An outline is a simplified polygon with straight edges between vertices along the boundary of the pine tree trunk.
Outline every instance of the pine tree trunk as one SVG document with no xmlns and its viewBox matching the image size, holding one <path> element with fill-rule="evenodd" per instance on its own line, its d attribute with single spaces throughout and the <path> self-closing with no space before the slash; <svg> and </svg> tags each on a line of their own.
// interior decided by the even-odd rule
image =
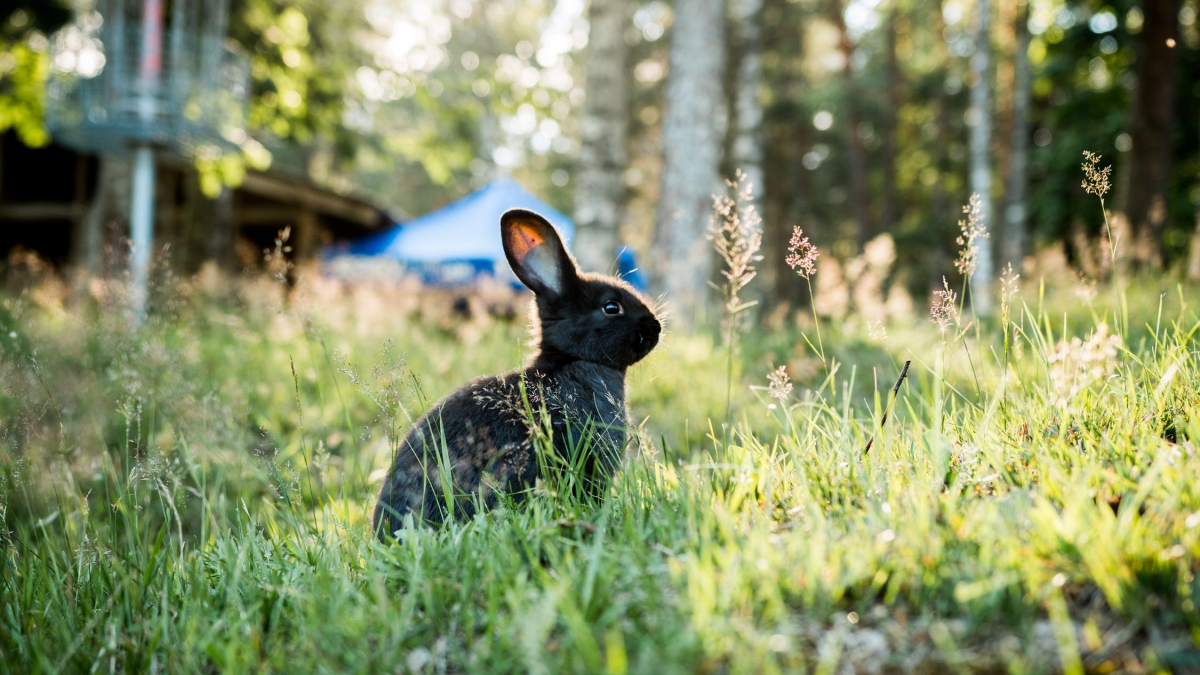
<svg viewBox="0 0 1200 675">
<path fill-rule="evenodd" d="M 1002 262 L 1012 263 L 1018 271 L 1026 251 L 1027 184 L 1029 132 L 1029 112 L 1032 87 L 1031 68 L 1028 53 L 1030 42 L 1030 34 L 1028 29 L 1029 7 L 1027 2 L 1019 6 L 1014 25 L 1016 40 L 1013 62 L 1013 82 L 1012 125 L 1010 143 L 1010 158 L 1006 194 L 1005 226 L 1002 241 L 1003 245 Z"/>
<path fill-rule="evenodd" d="M 658 289 L 666 291 L 681 320 L 686 321 L 701 307 L 712 271 L 712 253 L 704 235 L 711 216 L 712 194 L 722 189 L 718 176 L 724 127 L 721 74 L 724 63 L 724 8 L 722 0 L 678 0 L 675 5 L 675 21 L 672 31 L 669 59 L 670 70 L 664 92 L 664 117 L 662 126 L 663 170 L 655 236 L 655 262 L 653 279 Z"/>
<path fill-rule="evenodd" d="M 1189 256 L 1187 266 L 1187 276 L 1190 281 L 1195 282 L 1200 282 L 1200 202 L 1194 204 L 1195 209 L 1195 228 L 1190 243 Z"/>
<path fill-rule="evenodd" d="M 953 239 L 945 237 L 954 221 L 949 208 L 949 200 L 944 183 L 949 170 L 947 159 L 950 101 L 945 86 L 949 71 L 950 60 L 944 35 L 943 2 L 939 1 L 936 10 L 932 13 L 935 53 L 940 80 L 935 101 L 933 150 L 937 179 L 931 189 L 930 206 L 932 224 L 931 231 L 937 235 L 932 247 L 929 284 L 934 288 L 939 288 L 947 270 L 945 242 Z"/>
<path fill-rule="evenodd" d="M 897 57 L 896 34 L 896 16 L 897 10 L 894 6 L 888 13 L 886 29 L 886 104 L 884 112 L 884 123 L 882 147 L 883 199 L 881 222 L 885 231 L 897 225 L 897 201 L 895 181 L 895 143 L 897 116 L 900 104 L 901 76 Z"/>
<path fill-rule="evenodd" d="M 803 52 L 800 36 L 794 28 L 802 18 L 802 8 L 788 0 L 765 0 L 760 24 L 763 35 L 761 53 L 775 55 L 773 66 L 764 72 L 763 79 L 772 82 L 772 105 L 764 114 L 763 138 L 764 174 L 763 193 L 771 197 L 762 201 L 764 251 L 787 251 L 793 225 L 811 230 L 811 220 L 807 215 L 809 201 L 808 170 L 803 167 L 803 156 L 810 149 L 809 124 L 796 124 L 802 114 L 805 86 L 800 65 Z M 784 252 L 777 255 L 766 255 L 760 265 L 764 295 L 764 313 L 769 313 L 783 303 L 792 308 L 808 306 L 809 297 L 802 281 L 786 263 Z"/>
<path fill-rule="evenodd" d="M 619 240 L 618 232 L 623 216 L 625 197 L 623 175 L 626 165 L 629 87 L 625 35 L 628 21 L 626 0 L 593 0 L 589 12 L 589 35 L 585 66 L 586 71 L 585 100 L 580 128 L 582 140 L 575 190 L 575 209 L 576 237 L 573 248 L 582 266 L 589 271 L 609 271 L 613 266 Z"/>
<path fill-rule="evenodd" d="M 110 258 L 128 253 L 121 244 L 128 235 L 132 177 L 132 164 L 128 156 L 114 155 L 99 157 L 96 187 L 86 214 L 78 222 L 73 243 L 72 261 L 85 277 L 104 276 L 115 271 L 117 261 Z M 105 257 L 105 249 L 110 249 L 114 255 Z"/>
<path fill-rule="evenodd" d="M 757 199 L 761 204 L 765 190 L 763 171 L 764 152 L 762 135 L 763 109 L 759 94 L 762 77 L 762 21 L 763 0 L 731 0 L 731 14 L 738 58 L 733 82 L 734 124 L 731 152 L 733 168 L 743 171 L 754 190 Z"/>
<path fill-rule="evenodd" d="M 990 15 L 991 9 L 989 0 L 978 0 L 976 7 L 975 51 L 970 60 L 970 68 L 972 79 L 969 116 L 970 126 L 970 184 L 972 192 L 980 196 L 983 221 L 990 229 L 994 229 L 991 189 L 992 181 L 990 150 L 992 141 L 990 25 Z M 991 309 L 991 286 L 994 278 L 991 239 L 980 238 L 976 240 L 979 249 L 976 267 L 971 277 L 972 305 L 979 314 L 988 314 Z"/>
<path fill-rule="evenodd" d="M 1196 226 L 1191 238 L 1187 266 L 1187 277 L 1189 281 L 1196 282 L 1200 282 L 1200 207 L 1196 208 Z"/>
<path fill-rule="evenodd" d="M 1166 219 L 1166 199 L 1171 169 L 1171 139 L 1174 128 L 1174 114 L 1178 49 L 1179 0 L 1142 0 L 1141 6 L 1144 19 L 1142 30 L 1136 37 L 1136 83 L 1132 115 L 1128 126 L 1132 144 L 1124 174 L 1117 207 L 1136 239 L 1137 257 L 1153 264 L 1162 264 L 1162 236 Z"/>
<path fill-rule="evenodd" d="M 233 190 L 224 187 L 216 199 L 210 199 L 201 192 L 196 174 L 189 171 L 181 175 L 183 200 L 179 210 L 178 245 L 175 262 L 182 274 L 192 274 L 200 270 L 205 262 L 211 261 L 224 271 L 235 271 L 235 252 L 236 228 L 233 204 Z"/>
<path fill-rule="evenodd" d="M 833 14 L 832 19 L 840 34 L 840 48 L 844 59 L 843 76 L 844 95 L 846 110 L 845 118 L 848 149 L 848 179 L 851 205 L 857 225 L 857 238 L 860 248 L 867 242 L 871 234 L 869 211 L 869 197 L 867 189 L 867 172 L 865 151 L 860 134 L 859 99 L 856 77 L 853 70 L 853 63 L 854 46 L 850 39 L 845 23 L 842 3 L 832 4 Z"/>
</svg>

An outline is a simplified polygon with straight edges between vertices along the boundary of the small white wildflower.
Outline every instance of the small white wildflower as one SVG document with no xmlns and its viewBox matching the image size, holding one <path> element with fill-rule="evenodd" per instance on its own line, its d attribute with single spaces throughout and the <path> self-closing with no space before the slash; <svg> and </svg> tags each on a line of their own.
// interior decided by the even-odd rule
<svg viewBox="0 0 1200 675">
<path fill-rule="evenodd" d="M 406 660 L 409 668 L 413 673 L 418 673 L 423 671 L 425 666 L 431 659 L 432 655 L 430 651 L 423 647 L 418 647 L 410 652 Z"/>
<path fill-rule="evenodd" d="M 1077 282 L 1073 290 L 1074 295 L 1086 306 L 1090 306 L 1097 296 L 1097 281 L 1089 278 L 1080 272 L 1077 276 Z"/>
<path fill-rule="evenodd" d="M 870 320 L 868 323 L 868 334 L 870 339 L 878 341 L 886 341 L 888 338 L 888 334 L 887 329 L 882 320 Z"/>
<path fill-rule="evenodd" d="M 769 395 L 781 402 L 785 400 L 793 388 L 785 366 L 781 366 L 768 375 L 769 385 L 768 389 Z"/>
<path fill-rule="evenodd" d="M 1060 340 L 1046 357 L 1050 367 L 1049 374 L 1052 404 L 1069 412 L 1078 411 L 1074 400 L 1084 391 L 1108 378 L 1117 369 L 1119 351 L 1123 343 L 1120 336 L 1109 334 L 1107 324 L 1101 322 L 1086 340 L 1076 337 L 1068 341 Z"/>
</svg>

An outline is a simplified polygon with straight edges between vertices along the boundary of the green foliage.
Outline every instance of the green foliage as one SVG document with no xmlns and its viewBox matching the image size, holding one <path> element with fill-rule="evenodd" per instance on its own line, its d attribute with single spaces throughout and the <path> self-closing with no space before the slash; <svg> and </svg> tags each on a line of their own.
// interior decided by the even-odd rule
<svg viewBox="0 0 1200 675">
<path fill-rule="evenodd" d="M 725 413 L 725 363 L 711 335 L 674 334 L 630 376 L 631 408 L 641 430 L 605 504 L 597 507 L 561 478 L 539 485 L 531 500 L 438 529 L 406 529 L 399 545 L 379 546 L 366 522 L 395 441 L 430 401 L 476 374 L 519 364 L 523 326 L 477 317 L 464 324 L 436 314 L 437 301 L 409 312 L 392 296 L 367 293 L 280 306 L 277 287 L 249 281 L 222 295 L 197 284 L 159 292 L 159 311 L 140 333 L 130 333 L 115 309 L 81 303 L 67 311 L 39 308 L 29 299 L 5 299 L 0 319 L 0 598 L 0 671 L 11 672 L 135 671 L 540 672 L 832 672 L 836 664 L 1051 673 L 1060 658 L 1102 672 L 1107 666 L 1186 671 L 1200 655 L 1200 496 L 1194 478 L 1200 470 L 1200 322 L 1192 289 L 1146 276 L 1120 297 L 1129 314 L 1083 305 L 1059 287 L 1007 302 L 1001 324 L 940 333 L 930 324 L 893 327 L 890 342 L 869 341 L 838 324 L 824 327 L 830 370 L 797 380 L 795 391 L 775 398 L 758 385 L 777 363 L 805 357 L 803 337 L 782 330 L 747 335 L 734 388 L 736 421 L 724 431 L 705 422 Z M 914 360 L 885 428 L 879 424 L 899 362 Z"/>
<path fill-rule="evenodd" d="M 244 46 L 251 60 L 251 74 L 254 84 L 254 95 L 250 101 L 249 120 L 252 129 L 265 131 L 277 138 L 294 140 L 303 145 L 311 143 L 315 136 L 333 137 L 337 132 L 344 104 L 343 97 L 351 93 L 345 89 L 354 63 L 363 57 L 352 37 L 353 25 L 347 25 L 352 8 L 346 3 L 287 3 L 270 0 L 246 0 L 234 3 L 232 35 Z"/>
<path fill-rule="evenodd" d="M 44 50 L 39 51 L 26 42 L 6 44 L 0 40 L 0 72 L 3 76 L 0 86 L 0 133 L 14 128 L 22 141 L 33 148 L 44 145 L 50 140 L 43 124 L 44 91 L 49 72 L 49 59 Z"/>
<path fill-rule="evenodd" d="M 33 147 L 45 145 L 49 139 L 43 123 L 45 90 L 50 71 L 47 35 L 65 23 L 69 17 L 69 11 L 59 2 L 33 2 L 29 0 L 19 0 L 0 10 L 0 134 L 13 128 L 24 143 Z"/>
</svg>

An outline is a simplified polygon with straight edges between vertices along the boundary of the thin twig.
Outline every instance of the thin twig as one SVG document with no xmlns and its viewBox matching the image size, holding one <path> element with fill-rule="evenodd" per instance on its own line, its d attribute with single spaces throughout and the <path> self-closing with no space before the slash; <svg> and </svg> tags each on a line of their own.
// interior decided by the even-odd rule
<svg viewBox="0 0 1200 675">
<path fill-rule="evenodd" d="M 890 409 L 895 400 L 898 396 L 898 392 L 906 376 L 912 360 L 906 360 L 897 380 L 892 389 L 892 395 L 887 404 L 879 425 L 879 431 L 881 431 L 886 423 Z M 864 450 L 864 455 L 868 453 L 873 446 L 874 438 L 874 434 L 867 444 Z"/>
</svg>

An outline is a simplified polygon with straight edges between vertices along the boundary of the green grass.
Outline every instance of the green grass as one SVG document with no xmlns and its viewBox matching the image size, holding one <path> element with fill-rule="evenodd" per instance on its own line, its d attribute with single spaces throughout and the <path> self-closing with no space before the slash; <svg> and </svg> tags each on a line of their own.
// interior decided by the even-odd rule
<svg viewBox="0 0 1200 675">
<path fill-rule="evenodd" d="M 0 666 L 3 672 L 340 672 L 488 673 L 1195 672 L 1200 669 L 1200 455 L 1200 347 L 1196 289 L 1148 277 L 1129 287 L 1120 316 L 1081 306 L 1065 290 L 1029 288 L 1010 313 L 1020 332 L 999 321 L 942 334 L 926 320 L 893 327 L 886 343 L 871 342 L 839 321 L 822 329 L 830 369 L 814 366 L 803 335 L 787 329 L 746 336 L 727 390 L 725 350 L 709 333 L 675 333 L 628 378 L 638 439 L 606 503 L 598 509 L 544 484 L 530 502 L 436 529 L 406 530 L 401 545 L 381 546 L 370 538 L 368 517 L 394 441 L 427 403 L 473 376 L 514 367 L 523 358 L 521 322 L 464 326 L 343 298 L 303 312 L 192 294 L 179 296 L 139 334 L 128 333 L 117 314 L 86 305 L 59 311 L 8 297 L 0 316 Z M 1098 358 L 1072 394 L 1048 357 L 1063 336 L 1086 338 L 1104 320 L 1122 337 L 1114 358 Z M 766 374 L 792 360 L 806 373 L 782 403 L 765 392 Z M 885 428 L 877 429 L 896 375 L 907 358 L 914 362 Z"/>
</svg>

